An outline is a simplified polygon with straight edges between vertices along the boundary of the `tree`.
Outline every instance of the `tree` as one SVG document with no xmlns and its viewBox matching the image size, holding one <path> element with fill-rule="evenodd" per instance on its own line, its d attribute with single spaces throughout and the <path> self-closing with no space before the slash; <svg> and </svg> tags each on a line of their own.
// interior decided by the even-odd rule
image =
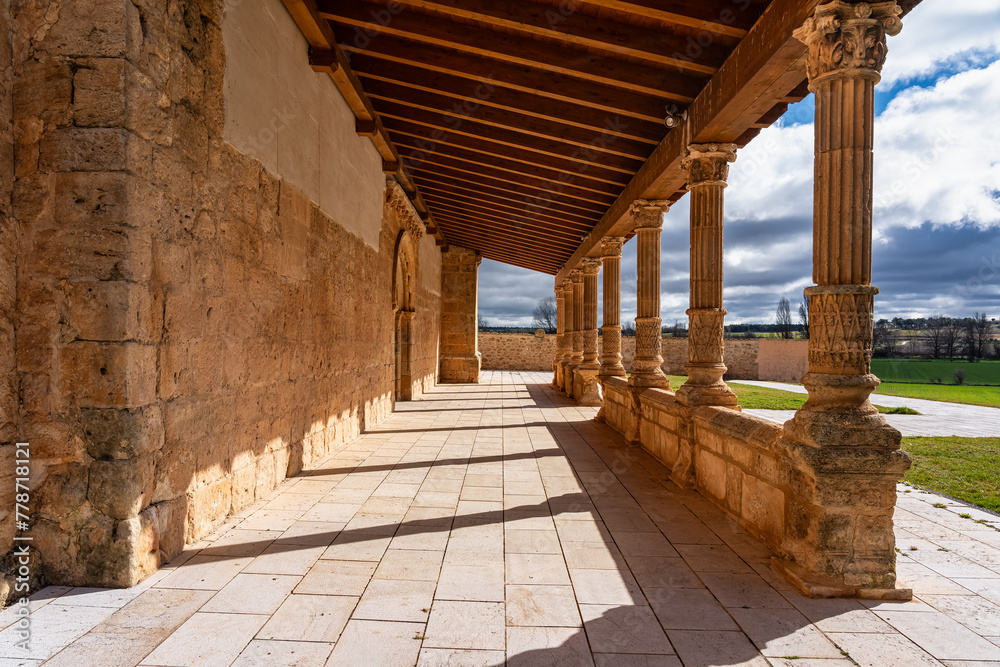
<svg viewBox="0 0 1000 667">
<path fill-rule="evenodd" d="M 954 359 L 955 355 L 959 348 L 960 335 L 962 330 L 959 321 L 954 319 L 950 319 L 945 326 L 942 337 L 942 352 L 950 359 Z"/>
<path fill-rule="evenodd" d="M 885 319 L 880 319 L 875 323 L 873 331 L 873 343 L 874 353 L 879 356 L 890 357 L 894 356 L 899 342 L 899 336 L 897 331 L 891 328 L 891 323 Z"/>
<path fill-rule="evenodd" d="M 941 357 L 944 351 L 945 343 L 945 334 L 947 326 L 947 319 L 939 315 L 938 317 L 930 318 L 927 323 L 927 337 L 928 347 L 932 358 L 936 359 Z"/>
<path fill-rule="evenodd" d="M 799 305 L 799 315 L 800 321 L 804 328 L 805 336 L 808 340 L 809 336 L 809 313 L 808 315 L 809 300 L 809 296 L 804 296 L 802 301 Z"/>
<path fill-rule="evenodd" d="M 533 311 L 533 320 L 534 326 L 544 329 L 549 332 L 557 330 L 557 307 L 555 297 L 549 296 L 539 300 L 536 305 Z"/>
<path fill-rule="evenodd" d="M 976 348 L 976 354 L 979 359 L 984 359 L 987 355 L 989 345 L 991 337 L 991 324 L 985 313 L 976 312 L 972 319 L 973 337 Z"/>
<path fill-rule="evenodd" d="M 621 327 L 621 335 L 624 337 L 635 337 L 636 331 L 634 320 L 629 319 L 622 323 Z"/>
<path fill-rule="evenodd" d="M 484 317 L 481 313 L 477 313 L 477 324 L 478 330 L 482 331 L 490 326 L 488 319 Z"/>
<path fill-rule="evenodd" d="M 790 339 L 793 337 L 792 332 L 792 322 L 789 299 L 782 297 L 779 302 L 776 312 L 777 330 L 783 339 Z"/>
</svg>

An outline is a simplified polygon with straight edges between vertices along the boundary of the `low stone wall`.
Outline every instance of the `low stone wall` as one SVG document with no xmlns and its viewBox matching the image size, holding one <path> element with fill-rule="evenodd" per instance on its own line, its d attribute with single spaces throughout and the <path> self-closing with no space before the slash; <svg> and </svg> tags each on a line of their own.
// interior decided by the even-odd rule
<svg viewBox="0 0 1000 667">
<path fill-rule="evenodd" d="M 605 383 L 605 423 L 639 445 L 672 471 L 671 477 L 681 485 L 693 487 L 728 513 L 777 555 L 787 555 L 785 545 L 789 466 L 777 452 L 777 444 L 782 432 L 782 426 L 760 418 L 729 409 L 709 407 L 691 409 L 679 404 L 672 392 L 651 388 L 633 395 L 624 379 L 612 378 Z"/>
<path fill-rule="evenodd" d="M 726 379 L 764 380 L 788 382 L 798 382 L 808 369 L 807 340 L 751 339 L 725 339 L 725 361 L 728 367 Z M 550 334 L 540 337 L 531 334 L 480 332 L 478 344 L 482 357 L 482 369 L 499 370 L 550 370 L 556 350 L 556 336 Z M 683 375 L 688 356 L 688 341 L 684 338 L 665 337 L 662 344 L 663 370 L 672 375 Z M 623 365 L 630 371 L 635 352 L 635 338 L 622 338 Z M 599 337 L 599 350 L 603 345 L 603 340 Z"/>
<path fill-rule="evenodd" d="M 551 370 L 553 358 L 556 351 L 556 335 L 548 335 L 540 337 L 533 334 L 478 332 L 478 345 L 482 358 L 482 368 L 490 370 L 517 370 L 536 371 Z"/>
</svg>

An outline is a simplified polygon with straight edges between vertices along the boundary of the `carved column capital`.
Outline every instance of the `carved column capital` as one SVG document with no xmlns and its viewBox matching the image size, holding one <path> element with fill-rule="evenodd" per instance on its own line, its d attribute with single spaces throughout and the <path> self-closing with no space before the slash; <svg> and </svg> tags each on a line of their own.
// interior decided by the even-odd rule
<svg viewBox="0 0 1000 667">
<path fill-rule="evenodd" d="M 901 9 L 895 1 L 854 4 L 837 0 L 817 6 L 813 14 L 793 35 L 810 49 L 807 66 L 810 88 L 818 81 L 833 75 L 858 75 L 878 81 L 887 54 L 886 35 L 897 35 L 902 26 L 900 19 Z"/>
<path fill-rule="evenodd" d="M 569 278 L 562 280 L 555 288 L 556 293 L 563 293 L 564 295 L 572 291 L 572 282 Z"/>
<path fill-rule="evenodd" d="M 385 202 L 386 206 L 395 212 L 405 228 L 417 240 L 421 239 L 424 233 L 424 224 L 409 198 L 394 178 L 388 178 L 387 183 Z"/>
<path fill-rule="evenodd" d="M 571 287 L 576 284 L 582 284 L 583 280 L 583 274 L 582 269 L 578 268 L 572 270 L 569 274 L 569 279 L 571 283 Z"/>
<path fill-rule="evenodd" d="M 603 237 L 601 242 L 602 256 L 604 259 L 609 258 L 620 257 L 622 253 L 622 248 L 625 241 L 625 237 Z"/>
<path fill-rule="evenodd" d="M 601 258 L 586 257 L 581 260 L 579 270 L 582 276 L 599 275 L 602 263 Z"/>
<path fill-rule="evenodd" d="M 635 200 L 630 209 L 630 213 L 633 217 L 635 229 L 638 230 L 642 228 L 658 230 L 662 228 L 663 214 L 669 210 L 670 206 L 670 202 L 665 200 Z"/>
<path fill-rule="evenodd" d="M 687 175 L 688 189 L 704 185 L 720 185 L 725 187 L 729 170 L 729 163 L 734 162 L 736 157 L 736 145 L 731 143 L 714 143 L 710 144 L 690 144 L 682 161 L 682 165 Z"/>
</svg>

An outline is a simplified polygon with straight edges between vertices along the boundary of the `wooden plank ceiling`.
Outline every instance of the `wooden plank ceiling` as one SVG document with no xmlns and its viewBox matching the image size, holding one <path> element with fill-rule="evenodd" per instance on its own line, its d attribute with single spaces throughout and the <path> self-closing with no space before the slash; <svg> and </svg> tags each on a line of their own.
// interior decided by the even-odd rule
<svg viewBox="0 0 1000 667">
<path fill-rule="evenodd" d="M 643 196 L 658 177 L 674 199 L 683 193 L 683 184 L 656 176 L 639 188 L 633 181 L 655 150 L 698 138 L 684 122 L 668 143 L 664 118 L 710 96 L 711 115 L 727 110 L 716 79 L 766 10 L 772 21 L 799 19 L 763 0 L 284 0 L 312 47 L 313 69 L 329 72 L 357 114 L 359 133 L 370 136 L 385 160 L 385 170 L 397 176 L 438 241 L 476 249 L 486 258 L 554 275 L 594 248 L 601 232 L 629 233 L 630 229 L 617 229 L 627 185 L 634 196 Z M 741 146 L 805 95 L 800 49 L 779 59 L 778 86 L 754 88 L 724 129 Z M 773 0 L 773 4 L 809 11 L 816 1 Z M 786 44 L 789 35 L 782 34 L 773 50 Z"/>
</svg>

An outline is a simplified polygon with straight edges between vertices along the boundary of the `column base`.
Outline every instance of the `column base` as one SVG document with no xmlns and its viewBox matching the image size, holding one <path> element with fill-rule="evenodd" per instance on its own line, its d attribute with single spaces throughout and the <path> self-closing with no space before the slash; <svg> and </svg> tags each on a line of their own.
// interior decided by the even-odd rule
<svg viewBox="0 0 1000 667">
<path fill-rule="evenodd" d="M 906 592 L 894 593 L 896 580 L 895 565 L 896 559 L 893 516 L 896 499 L 896 484 L 910 466 L 910 457 L 897 447 L 855 445 L 846 447 L 818 446 L 793 440 L 786 435 L 778 440 L 775 451 L 789 469 L 786 521 L 782 553 L 796 568 L 783 568 L 796 576 L 789 578 L 808 595 L 878 595 L 885 599 L 892 595 L 907 596 Z"/>
<path fill-rule="evenodd" d="M 845 597 L 872 600 L 899 601 L 911 601 L 914 593 L 910 588 L 872 588 L 847 586 L 835 579 L 814 575 L 791 561 L 777 557 L 772 557 L 771 562 L 772 569 L 783 577 L 805 596 L 812 598 L 836 598 Z"/>
<path fill-rule="evenodd" d="M 473 355 L 454 355 L 442 356 L 440 360 L 440 383 L 479 383 L 481 364 L 481 355 L 477 353 Z"/>
<path fill-rule="evenodd" d="M 680 404 L 690 407 L 707 406 L 728 407 L 737 408 L 738 400 L 735 394 L 722 379 L 727 369 L 723 363 L 702 363 L 692 362 L 685 365 L 685 369 L 688 374 L 688 379 L 676 392 L 677 399 Z"/>
<path fill-rule="evenodd" d="M 574 396 L 580 405 L 593 406 L 600 406 L 602 403 L 599 389 L 598 374 L 600 369 L 592 369 L 584 367 L 577 368 L 574 378 Z"/>
</svg>

